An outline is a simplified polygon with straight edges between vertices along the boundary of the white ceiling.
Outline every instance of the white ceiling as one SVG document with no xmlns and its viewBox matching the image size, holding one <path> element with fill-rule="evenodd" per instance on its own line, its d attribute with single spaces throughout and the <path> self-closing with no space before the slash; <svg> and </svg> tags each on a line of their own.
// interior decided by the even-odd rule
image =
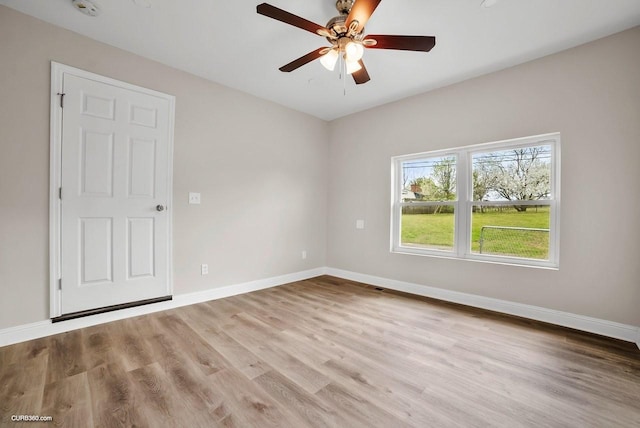
<svg viewBox="0 0 640 428">
<path fill-rule="evenodd" d="M 363 57 L 372 80 L 357 87 L 350 77 L 345 81 L 340 80 L 338 71 L 328 72 L 317 60 L 290 73 L 279 72 L 279 67 L 319 47 L 329 45 L 324 38 L 257 14 L 256 7 L 262 0 L 144 0 L 151 4 L 150 8 L 137 6 L 133 0 L 94 0 L 101 8 L 101 16 L 93 18 L 83 15 L 71 7 L 71 0 L 0 0 L 1 4 L 100 41 L 225 85 L 318 117 L 329 120 L 557 52 L 640 24 L 640 0 L 501 0 L 492 8 L 481 8 L 481 0 L 383 0 L 368 23 L 365 33 L 385 34 L 432 35 L 437 37 L 436 47 L 429 53 L 382 50 L 368 50 Z M 322 25 L 337 14 L 333 0 L 267 0 L 270 4 Z"/>
</svg>

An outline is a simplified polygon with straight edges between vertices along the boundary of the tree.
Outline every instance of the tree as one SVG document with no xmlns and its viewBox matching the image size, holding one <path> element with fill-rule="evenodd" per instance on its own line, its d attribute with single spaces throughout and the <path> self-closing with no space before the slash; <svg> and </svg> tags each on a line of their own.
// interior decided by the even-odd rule
<svg viewBox="0 0 640 428">
<path fill-rule="evenodd" d="M 494 188 L 497 175 L 488 169 L 485 164 L 480 164 L 480 168 L 476 168 L 474 167 L 472 175 L 473 183 L 473 201 L 484 201 L 488 196 L 490 191 Z M 485 207 L 481 205 L 479 208 L 482 213 Z M 475 205 L 473 208 L 474 212 L 476 211 Z"/>
<path fill-rule="evenodd" d="M 440 201 L 450 201 L 456 199 L 456 159 L 452 157 L 447 157 L 435 162 L 432 169 L 431 177 L 435 187 L 435 191 L 433 200 Z M 443 206 L 439 205 L 435 209 L 434 214 L 440 213 Z M 447 209 L 446 212 L 450 212 Z"/>
<path fill-rule="evenodd" d="M 432 177 L 433 181 L 436 186 L 436 194 L 437 200 L 448 201 L 456 199 L 456 171 L 455 167 L 456 161 L 452 156 L 447 158 L 443 158 L 434 164 L 432 172 Z"/>
<path fill-rule="evenodd" d="M 501 173 L 497 168 L 496 163 L 483 162 L 474 163 L 473 174 L 473 200 L 477 201 L 481 201 L 488 197 L 491 191 L 495 189 Z"/>
<path fill-rule="evenodd" d="M 550 170 L 549 163 L 545 161 L 549 152 L 545 147 L 530 147 L 517 149 L 507 152 L 503 152 L 496 162 L 488 162 L 484 172 L 479 171 L 478 183 L 487 183 L 491 190 L 502 198 L 511 201 L 535 200 L 547 198 L 550 194 Z M 527 211 L 527 205 L 517 205 L 513 207 L 520 212 Z M 479 184 L 478 192 L 482 191 Z"/>
</svg>

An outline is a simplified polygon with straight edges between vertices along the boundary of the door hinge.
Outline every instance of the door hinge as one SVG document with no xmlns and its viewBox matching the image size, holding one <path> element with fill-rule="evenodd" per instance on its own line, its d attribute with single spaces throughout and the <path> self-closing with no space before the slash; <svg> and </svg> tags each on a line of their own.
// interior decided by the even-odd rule
<svg viewBox="0 0 640 428">
<path fill-rule="evenodd" d="M 61 290 L 62 288 L 62 281 L 61 277 L 58 281 L 58 290 Z"/>
<path fill-rule="evenodd" d="M 58 93 L 56 94 L 60 96 L 60 107 L 63 108 L 64 108 L 64 96 L 67 94 L 63 93 Z"/>
<path fill-rule="evenodd" d="M 59 187 L 59 198 L 61 201 L 62 197 L 62 187 Z"/>
</svg>

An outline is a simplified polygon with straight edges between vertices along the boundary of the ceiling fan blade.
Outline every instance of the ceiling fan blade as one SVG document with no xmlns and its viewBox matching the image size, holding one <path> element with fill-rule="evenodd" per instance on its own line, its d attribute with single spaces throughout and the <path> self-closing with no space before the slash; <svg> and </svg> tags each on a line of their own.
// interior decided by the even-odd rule
<svg viewBox="0 0 640 428">
<path fill-rule="evenodd" d="M 367 35 L 365 38 L 365 46 L 370 49 L 388 49 L 403 50 L 428 52 L 435 46 L 436 38 L 432 36 L 417 36 L 395 35 Z M 374 39 L 377 43 L 370 46 L 366 41 L 366 40 Z"/>
<path fill-rule="evenodd" d="M 322 47 L 307 54 L 279 68 L 280 71 L 285 72 L 290 72 L 310 62 L 319 58 L 323 55 L 323 51 L 327 50 L 328 48 Z"/>
<path fill-rule="evenodd" d="M 313 33 L 318 35 L 318 30 L 328 32 L 328 30 L 324 27 L 293 14 L 273 6 L 266 3 L 263 3 L 257 6 L 257 13 L 291 25 Z"/>
<path fill-rule="evenodd" d="M 354 80 L 357 85 L 367 83 L 370 79 L 370 77 L 362 60 L 358 61 L 361 67 L 361 69 L 352 73 L 352 76 Z"/>
<path fill-rule="evenodd" d="M 360 33 L 376 8 L 381 1 L 382 0 L 356 0 L 347 18 L 346 23 L 347 29 L 354 20 L 358 22 L 358 24 L 355 30 L 356 33 Z"/>
</svg>

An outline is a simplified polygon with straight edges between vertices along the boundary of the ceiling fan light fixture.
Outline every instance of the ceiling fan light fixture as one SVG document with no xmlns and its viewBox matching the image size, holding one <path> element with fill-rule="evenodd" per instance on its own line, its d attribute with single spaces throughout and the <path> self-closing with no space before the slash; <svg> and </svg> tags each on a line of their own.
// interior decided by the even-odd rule
<svg viewBox="0 0 640 428">
<path fill-rule="evenodd" d="M 335 68 L 336 63 L 339 57 L 339 55 L 336 49 L 332 49 L 327 52 L 327 53 L 323 55 L 320 59 L 321 64 L 329 71 L 333 71 Z"/>
<path fill-rule="evenodd" d="M 345 52 L 347 61 L 352 61 L 356 62 L 362 59 L 364 52 L 364 48 L 362 44 L 358 42 L 351 41 L 346 44 L 345 48 Z"/>
<path fill-rule="evenodd" d="M 346 65 L 346 70 L 347 74 L 351 74 L 358 71 L 362 69 L 362 68 L 361 64 L 357 61 L 353 61 L 347 60 L 345 61 Z"/>
</svg>

